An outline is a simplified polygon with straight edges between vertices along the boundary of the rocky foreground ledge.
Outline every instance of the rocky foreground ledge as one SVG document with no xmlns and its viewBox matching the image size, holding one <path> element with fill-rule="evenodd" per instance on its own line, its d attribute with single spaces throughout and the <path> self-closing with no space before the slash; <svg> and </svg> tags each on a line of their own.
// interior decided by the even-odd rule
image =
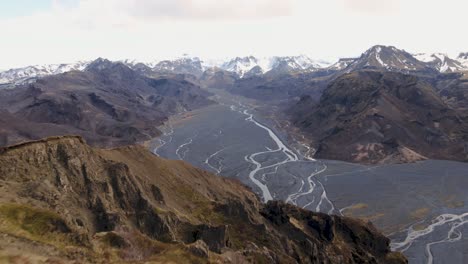
<svg viewBox="0 0 468 264">
<path fill-rule="evenodd" d="M 91 148 L 79 137 L 70 136 L 45 139 L 0 149 L 0 253 L 0 262 L 13 263 L 144 263 L 340 263 L 407 263 L 404 255 L 389 250 L 389 239 L 380 234 L 371 224 L 354 219 L 311 212 L 285 203 L 276 201 L 262 204 L 254 193 L 238 182 L 217 176 L 191 166 L 184 162 L 167 160 L 156 157 L 141 146 L 131 146 L 108 150 Z"/>
</svg>

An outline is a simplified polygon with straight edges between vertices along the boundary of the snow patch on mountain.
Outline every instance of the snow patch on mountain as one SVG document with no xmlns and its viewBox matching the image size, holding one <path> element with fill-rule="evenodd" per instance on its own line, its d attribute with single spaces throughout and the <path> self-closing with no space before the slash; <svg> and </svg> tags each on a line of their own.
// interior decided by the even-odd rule
<svg viewBox="0 0 468 264">
<path fill-rule="evenodd" d="M 418 60 L 409 53 L 404 50 L 398 49 L 392 46 L 375 45 L 366 51 L 358 58 L 349 64 L 346 68 L 346 72 L 365 69 L 378 69 L 390 71 L 394 71 L 406 73 L 410 73 L 416 71 L 427 71 L 433 70 L 424 63 Z"/>
<path fill-rule="evenodd" d="M 287 72 L 291 71 L 295 71 L 314 70 L 325 68 L 330 66 L 329 62 L 318 60 L 314 60 L 304 55 L 298 56 L 284 56 L 262 57 L 258 58 L 253 56 L 243 57 L 238 57 L 226 62 L 221 64 L 219 67 L 224 70 L 236 73 L 238 76 L 242 77 L 256 67 L 260 67 L 261 73 L 265 73 L 269 72 L 273 70 L 283 70 Z"/>
<path fill-rule="evenodd" d="M 391 46 L 378 45 L 369 49 L 358 58 L 343 58 L 332 64 L 326 61 L 315 60 L 305 55 L 293 56 L 283 56 L 261 57 L 250 56 L 227 59 L 203 59 L 185 54 L 181 56 L 163 60 L 159 59 L 144 61 L 133 59 L 122 60 L 118 61 L 134 69 L 145 72 L 149 71 L 179 73 L 200 76 L 208 69 L 229 71 L 242 78 L 269 73 L 276 74 L 295 72 L 311 72 L 323 69 L 337 71 L 345 70 L 350 71 L 366 68 L 381 68 L 392 71 L 394 70 L 408 72 L 430 68 L 443 72 L 452 72 L 468 70 L 468 53 L 461 53 L 455 60 L 442 53 L 435 53 L 431 54 L 425 53 L 411 54 Z M 0 71 L 0 84 L 19 84 L 32 81 L 41 77 L 68 72 L 74 70 L 83 71 L 91 62 L 81 61 L 76 63 L 62 64 L 38 65 Z"/>
<path fill-rule="evenodd" d="M 386 68 L 389 66 L 381 60 L 383 59 L 380 58 L 381 47 L 377 47 L 375 54 L 374 54 L 376 59 L 380 64 L 382 66 Z"/>
<path fill-rule="evenodd" d="M 413 54 L 414 57 L 420 61 L 428 63 L 429 62 L 431 62 L 435 60 L 435 57 L 434 59 L 433 54 L 427 53 L 416 53 L 418 54 Z"/>
<path fill-rule="evenodd" d="M 84 70 L 90 62 L 86 61 L 79 61 L 79 62 L 67 64 L 59 64 L 39 65 L 29 66 L 21 68 L 17 68 L 4 71 L 0 73 L 0 84 L 9 84 L 7 83 L 18 84 L 27 82 L 33 79 L 46 76 L 51 75 L 59 74 L 75 70 L 80 71 Z"/>
<path fill-rule="evenodd" d="M 341 58 L 335 63 L 327 67 L 327 69 L 332 70 L 339 71 L 343 70 L 349 66 L 351 64 L 357 60 L 357 58 Z"/>
<path fill-rule="evenodd" d="M 237 57 L 231 60 L 220 65 L 220 68 L 227 71 L 234 72 L 240 76 L 241 77 L 245 76 L 244 75 L 255 67 L 258 66 L 262 69 L 263 73 L 269 66 L 267 62 L 261 61 L 256 58 L 252 56 L 247 56 L 249 57 Z"/>
<path fill-rule="evenodd" d="M 462 65 L 465 70 L 468 70 L 468 52 L 464 53 L 460 53 L 457 58 L 457 61 L 459 61 L 461 65 Z"/>
<path fill-rule="evenodd" d="M 448 72 L 456 72 L 464 69 L 465 67 L 461 61 L 450 58 L 447 54 L 441 53 L 434 53 L 430 54 L 426 53 L 420 53 L 418 54 L 414 54 L 413 56 L 420 61 L 427 63 L 430 67 L 432 67 L 443 73 Z"/>
</svg>

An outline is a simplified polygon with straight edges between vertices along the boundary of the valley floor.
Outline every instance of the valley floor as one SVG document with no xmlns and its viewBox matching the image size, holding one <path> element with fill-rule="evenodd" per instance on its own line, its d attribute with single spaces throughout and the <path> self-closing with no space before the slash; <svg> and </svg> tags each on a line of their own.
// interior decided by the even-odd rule
<svg viewBox="0 0 468 264">
<path fill-rule="evenodd" d="M 166 158 L 184 160 L 194 165 L 227 177 L 235 178 L 248 185 L 265 201 L 273 199 L 283 200 L 313 211 L 357 217 L 371 221 L 386 234 L 392 238 L 392 248 L 404 252 L 411 263 L 464 263 L 468 258 L 468 196 L 465 192 L 468 188 L 468 164 L 458 162 L 431 160 L 409 164 L 368 166 L 337 161 L 315 160 L 309 156 L 311 151 L 303 142 L 294 141 L 283 131 L 275 129 L 274 120 L 267 118 L 255 110 L 257 105 L 255 101 L 219 92 L 214 98 L 220 103 L 196 111 L 183 113 L 173 118 L 162 127 L 164 135 L 152 142 L 151 148 L 154 153 Z"/>
</svg>

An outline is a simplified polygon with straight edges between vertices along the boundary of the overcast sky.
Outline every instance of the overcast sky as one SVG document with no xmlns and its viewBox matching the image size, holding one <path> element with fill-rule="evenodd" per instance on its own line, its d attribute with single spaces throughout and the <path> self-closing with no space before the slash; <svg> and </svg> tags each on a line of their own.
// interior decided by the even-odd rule
<svg viewBox="0 0 468 264">
<path fill-rule="evenodd" d="M 245 0 L 13 0 L 0 2 L 0 69 L 36 64 L 70 62 L 104 57 L 114 60 L 129 58 L 144 61 L 150 61 L 177 56 L 186 53 L 204 58 L 220 58 L 250 55 L 260 56 L 305 54 L 314 58 L 332 60 L 341 57 L 357 56 L 374 44 L 393 45 L 411 52 L 443 52 L 452 55 L 468 50 L 467 18 L 468 0 Z"/>
</svg>

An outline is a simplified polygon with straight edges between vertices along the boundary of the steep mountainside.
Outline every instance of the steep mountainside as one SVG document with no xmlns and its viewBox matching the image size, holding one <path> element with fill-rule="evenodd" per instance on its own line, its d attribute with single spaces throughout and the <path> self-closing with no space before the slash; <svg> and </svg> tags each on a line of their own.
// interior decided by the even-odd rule
<svg viewBox="0 0 468 264">
<path fill-rule="evenodd" d="M 446 103 L 453 108 L 465 112 L 468 116 L 468 71 L 465 72 L 453 73 L 441 75 L 437 78 L 433 80 L 431 80 L 437 91 Z"/>
<path fill-rule="evenodd" d="M 336 71 L 321 70 L 301 73 L 272 75 L 268 74 L 239 79 L 230 87 L 229 91 L 233 93 L 256 99 L 269 101 L 274 100 L 285 100 L 304 95 L 310 95 L 317 99 L 319 98 L 323 90 L 331 80 L 335 78 Z"/>
<path fill-rule="evenodd" d="M 214 102 L 207 99 L 208 93 L 188 81 L 176 79 L 150 79 L 139 74 L 122 64 L 100 59 L 90 64 L 85 71 L 74 71 L 41 79 L 29 85 L 25 85 L 12 90 L 0 90 L 0 109 L 9 114 L 1 118 L 0 143 L 4 145 L 26 139 L 35 139 L 45 136 L 69 134 L 78 134 L 84 136 L 90 143 L 108 146 L 113 145 L 127 144 L 149 139 L 160 133 L 156 128 L 171 114 L 203 106 Z"/>
<path fill-rule="evenodd" d="M 450 108 L 439 96 L 434 87 L 414 76 L 391 72 L 361 71 L 341 76 L 330 84 L 324 92 L 318 104 L 313 104 L 310 98 L 305 97 L 289 111 L 296 125 L 312 135 L 317 149 L 316 157 L 366 163 L 389 162 L 404 162 L 427 158 L 468 161 L 468 125 L 467 118 L 457 111 Z"/>
<path fill-rule="evenodd" d="M 345 68 L 345 72 L 349 72 L 367 69 L 368 70 L 382 70 L 406 73 L 435 74 L 438 72 L 436 69 L 432 68 L 424 62 L 418 60 L 409 53 L 403 50 L 398 49 L 392 46 L 387 46 L 377 45 L 369 49 L 361 55 L 362 56 L 350 64 Z"/>
<path fill-rule="evenodd" d="M 229 89 L 233 87 L 235 83 L 239 78 L 238 75 L 232 72 L 226 71 L 219 68 L 210 68 L 212 69 L 207 69 L 200 78 L 200 85 L 204 87 L 219 89 Z M 253 74 L 254 76 L 258 74 Z"/>
<path fill-rule="evenodd" d="M 132 146 L 109 150 L 91 149 L 78 137 L 62 137 L 32 142 L 0 149 L 0 234 L 0 260 L 13 263 L 35 262 L 54 263 L 82 262 L 101 263 L 119 262 L 144 263 L 151 261 L 158 263 L 298 263 L 407 263 L 402 254 L 389 251 L 389 240 L 377 232 L 372 225 L 348 218 L 315 213 L 279 202 L 261 203 L 253 193 L 241 184 L 192 167 L 181 161 L 171 161 L 158 158 L 139 146 Z"/>
</svg>

